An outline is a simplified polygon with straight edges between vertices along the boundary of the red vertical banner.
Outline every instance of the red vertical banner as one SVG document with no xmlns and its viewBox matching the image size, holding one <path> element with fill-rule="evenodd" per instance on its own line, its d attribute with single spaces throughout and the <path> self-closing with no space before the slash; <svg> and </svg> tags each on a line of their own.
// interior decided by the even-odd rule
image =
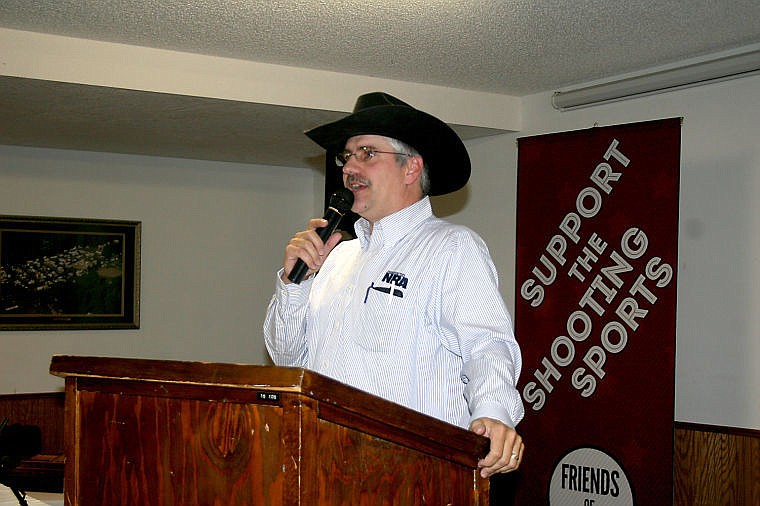
<svg viewBox="0 0 760 506">
<path fill-rule="evenodd" d="M 677 118 L 522 138 L 518 140 L 517 240 L 515 329 L 524 355 L 520 388 L 527 412 L 519 427 L 527 448 L 517 487 L 517 505 L 663 505 L 672 503 L 674 392 L 678 211 L 681 119 Z"/>
</svg>

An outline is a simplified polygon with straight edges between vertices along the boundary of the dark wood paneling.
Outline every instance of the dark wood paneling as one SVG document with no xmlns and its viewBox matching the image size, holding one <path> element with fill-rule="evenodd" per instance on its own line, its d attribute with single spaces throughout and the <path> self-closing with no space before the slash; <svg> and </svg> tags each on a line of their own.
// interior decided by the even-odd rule
<svg viewBox="0 0 760 506">
<path fill-rule="evenodd" d="M 9 418 L 9 425 L 17 424 L 39 428 L 40 442 L 40 454 L 22 461 L 4 477 L 5 483 L 21 490 L 32 491 L 63 492 L 64 462 L 64 409 L 65 397 L 64 392 L 49 393 L 9 394 L 0 395 L 0 419 Z"/>
<path fill-rule="evenodd" d="M 760 431 L 686 423 L 675 423 L 674 473 L 674 505 L 681 506 L 760 506 Z"/>
<path fill-rule="evenodd" d="M 0 395 L 0 420 L 5 417 L 9 418 L 9 424 L 19 424 L 39 427 L 41 431 L 41 454 L 63 454 L 64 446 L 63 432 L 64 428 L 64 392 L 51 393 L 8 394 Z"/>
</svg>

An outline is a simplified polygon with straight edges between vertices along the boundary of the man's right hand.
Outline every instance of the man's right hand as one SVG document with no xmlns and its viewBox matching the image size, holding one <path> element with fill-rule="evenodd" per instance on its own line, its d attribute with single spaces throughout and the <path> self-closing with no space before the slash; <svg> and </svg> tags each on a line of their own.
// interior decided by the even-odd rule
<svg viewBox="0 0 760 506">
<path fill-rule="evenodd" d="M 327 257 L 332 250 L 340 241 L 342 237 L 340 232 L 336 232 L 331 235 L 326 242 L 323 242 L 315 230 L 328 224 L 327 220 L 320 218 L 314 218 L 309 221 L 307 229 L 297 233 L 292 237 L 285 249 L 284 264 L 284 271 L 281 279 L 287 284 L 291 283 L 288 277 L 298 259 L 301 259 L 309 268 L 305 277 L 307 278 L 319 270 Z"/>
</svg>

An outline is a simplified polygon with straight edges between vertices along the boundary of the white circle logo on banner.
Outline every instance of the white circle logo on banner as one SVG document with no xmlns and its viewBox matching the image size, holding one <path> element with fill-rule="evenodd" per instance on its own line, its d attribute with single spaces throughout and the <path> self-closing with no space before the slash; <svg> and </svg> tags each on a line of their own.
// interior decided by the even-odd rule
<svg viewBox="0 0 760 506">
<path fill-rule="evenodd" d="M 593 448 L 585 447 L 575 449 L 564 455 L 559 461 L 554 469 L 549 486 L 549 504 L 553 506 L 577 505 L 582 506 L 634 506 L 633 495 L 628 478 L 619 463 L 604 451 Z"/>
</svg>

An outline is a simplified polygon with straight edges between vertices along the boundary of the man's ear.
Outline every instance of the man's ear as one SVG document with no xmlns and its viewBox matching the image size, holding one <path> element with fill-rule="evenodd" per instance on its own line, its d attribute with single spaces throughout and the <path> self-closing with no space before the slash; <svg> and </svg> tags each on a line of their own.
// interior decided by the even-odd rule
<svg viewBox="0 0 760 506">
<path fill-rule="evenodd" d="M 406 163 L 404 168 L 405 172 L 406 182 L 408 184 L 412 184 L 419 179 L 422 171 L 423 165 L 423 161 L 420 155 L 415 156 L 409 156 Z"/>
</svg>

